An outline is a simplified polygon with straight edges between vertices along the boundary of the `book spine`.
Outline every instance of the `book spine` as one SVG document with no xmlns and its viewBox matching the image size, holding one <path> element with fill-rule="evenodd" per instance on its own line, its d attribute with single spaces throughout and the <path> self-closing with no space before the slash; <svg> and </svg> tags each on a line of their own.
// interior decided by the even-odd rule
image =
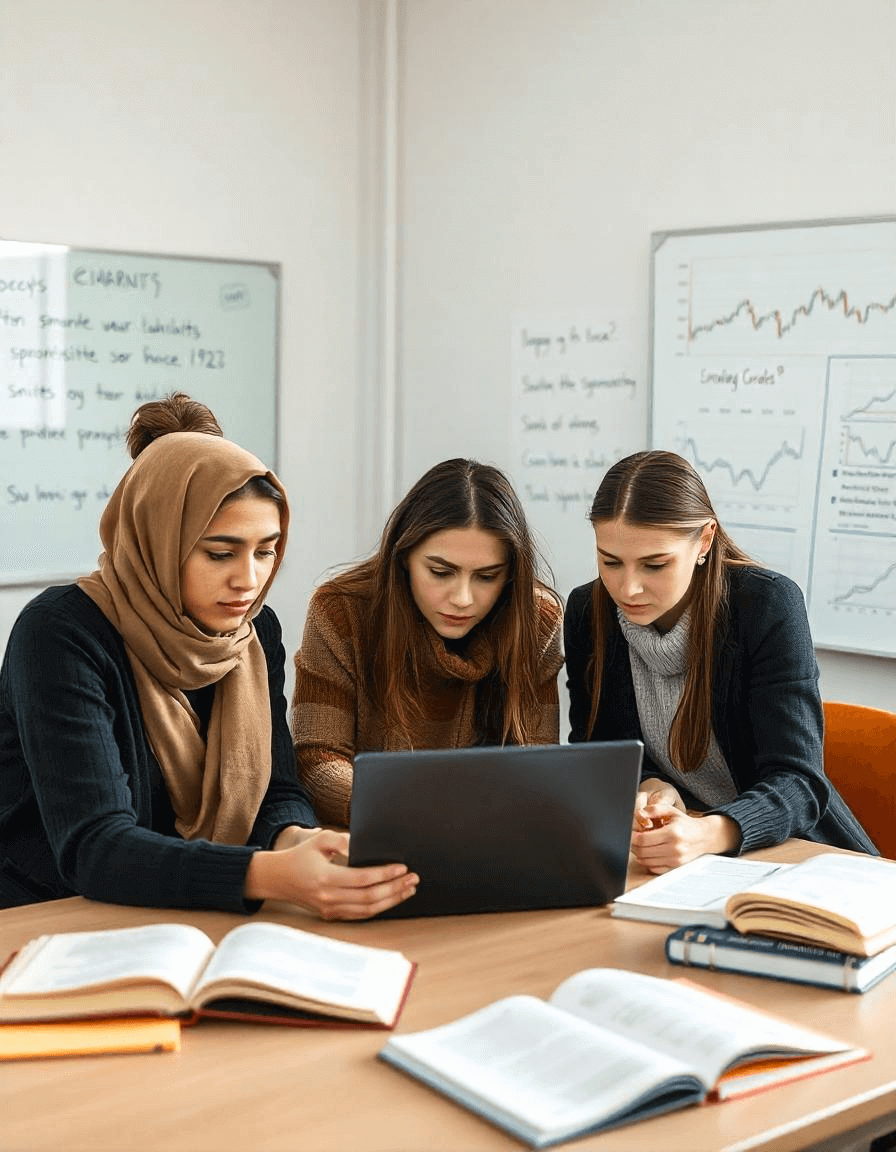
<svg viewBox="0 0 896 1152">
<path fill-rule="evenodd" d="M 673 933 L 667 938 L 665 949 L 667 958 L 671 963 L 717 970 L 764 976 L 855 992 L 861 991 L 856 973 L 861 969 L 862 958 L 814 947 L 764 937 L 740 935 L 731 929 L 692 926 Z"/>
</svg>

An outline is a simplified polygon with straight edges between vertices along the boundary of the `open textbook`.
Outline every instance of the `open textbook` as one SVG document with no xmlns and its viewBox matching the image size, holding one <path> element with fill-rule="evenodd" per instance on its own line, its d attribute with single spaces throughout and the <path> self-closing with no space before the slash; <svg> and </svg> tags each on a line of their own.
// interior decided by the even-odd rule
<svg viewBox="0 0 896 1152">
<path fill-rule="evenodd" d="M 610 911 L 613 917 L 679 925 L 700 924 L 721 928 L 727 924 L 726 903 L 730 896 L 767 878 L 788 870 L 792 865 L 734 857 L 706 854 L 656 877 L 616 898 Z"/>
<path fill-rule="evenodd" d="M 11 958 L 0 976 L 0 1022 L 33 1021 L 154 1014 L 165 1016 L 209 1016 L 307 1024 L 341 1021 L 388 1028 L 394 1025 L 413 976 L 415 966 L 398 952 L 353 944 L 270 922 L 255 922 L 232 929 L 217 946 L 204 932 L 190 925 L 168 923 L 131 928 L 46 935 L 33 939 Z"/>
<path fill-rule="evenodd" d="M 643 1119 L 708 1099 L 729 1099 L 867 1058 L 869 1053 L 681 980 L 669 981 L 635 972 L 602 968 L 582 971 L 563 982 L 546 1002 L 530 996 L 512 996 L 439 1028 L 390 1037 L 379 1057 L 429 1084 L 536 1147 Z"/>
<path fill-rule="evenodd" d="M 864 855 L 826 852 L 807 859 L 757 882 L 746 885 L 726 900 L 725 909 L 729 922 L 741 933 L 757 933 L 869 957 L 896 943 L 896 862 Z"/>
</svg>

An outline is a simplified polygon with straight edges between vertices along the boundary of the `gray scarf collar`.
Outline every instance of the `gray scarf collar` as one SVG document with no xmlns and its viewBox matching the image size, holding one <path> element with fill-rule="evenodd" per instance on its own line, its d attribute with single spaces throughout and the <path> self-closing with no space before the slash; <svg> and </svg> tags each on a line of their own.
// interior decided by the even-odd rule
<svg viewBox="0 0 896 1152">
<path fill-rule="evenodd" d="M 617 617 L 626 641 L 654 674 L 665 677 L 683 675 L 687 667 L 687 645 L 689 629 L 690 613 L 688 608 L 672 629 L 665 633 L 660 633 L 652 624 L 644 626 L 635 624 L 627 619 L 621 609 L 617 609 Z"/>
</svg>

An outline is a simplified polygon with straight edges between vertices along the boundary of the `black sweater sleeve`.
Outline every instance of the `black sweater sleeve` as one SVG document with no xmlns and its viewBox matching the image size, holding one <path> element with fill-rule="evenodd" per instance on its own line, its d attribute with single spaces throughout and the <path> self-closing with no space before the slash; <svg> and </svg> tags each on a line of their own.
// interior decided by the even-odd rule
<svg viewBox="0 0 896 1152">
<path fill-rule="evenodd" d="M 152 791 L 158 768 L 147 741 L 131 669 L 120 637 L 80 588 L 72 587 L 44 592 L 22 612 L 11 633 L 0 677 L 0 840 L 7 855 L 23 875 L 47 875 L 48 859 L 55 868 L 55 894 L 77 893 L 100 901 L 162 907 L 201 907 L 246 912 L 257 906 L 243 900 L 245 876 L 254 847 L 221 845 L 202 840 L 187 841 L 153 830 Z M 253 833 L 254 843 L 263 842 L 277 826 L 306 819 L 311 812 L 293 776 L 290 787 L 291 758 L 277 752 L 270 786 Z M 275 616 L 267 628 L 269 676 L 282 695 L 282 663 L 278 672 L 279 630 Z M 282 744 L 285 732 L 275 723 L 274 744 Z"/>
<path fill-rule="evenodd" d="M 812 838 L 855 850 L 875 850 L 823 772 L 823 709 L 818 687 L 818 670 L 803 595 L 795 583 L 783 575 L 766 570 L 745 569 L 731 574 L 729 634 L 718 642 L 713 705 L 714 729 L 738 790 L 736 799 L 714 810 L 735 820 L 742 832 L 741 852 L 775 844 L 792 837 Z"/>
</svg>

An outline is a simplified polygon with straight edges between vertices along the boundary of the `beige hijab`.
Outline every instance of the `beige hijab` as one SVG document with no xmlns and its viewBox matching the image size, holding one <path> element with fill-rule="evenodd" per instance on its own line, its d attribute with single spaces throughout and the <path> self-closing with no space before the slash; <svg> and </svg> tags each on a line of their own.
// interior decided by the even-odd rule
<svg viewBox="0 0 896 1152">
<path fill-rule="evenodd" d="M 77 581 L 122 636 L 132 666 L 149 741 L 159 763 L 174 808 L 177 829 L 185 839 L 203 838 L 223 843 L 246 844 L 271 776 L 271 719 L 266 660 L 251 620 L 259 611 L 282 558 L 288 523 L 288 508 L 281 484 L 258 459 L 229 441 L 203 433 L 182 432 L 164 435 L 144 449 L 120 482 L 101 517 L 100 534 L 104 549 L 97 571 Z M 235 633 L 208 636 L 182 612 L 180 578 L 182 566 L 226 496 L 242 487 L 252 476 L 264 476 L 283 496 L 278 558 L 268 581 Z M 205 743 L 199 732 L 199 721 L 183 692 L 213 683 L 217 685 Z"/>
</svg>

